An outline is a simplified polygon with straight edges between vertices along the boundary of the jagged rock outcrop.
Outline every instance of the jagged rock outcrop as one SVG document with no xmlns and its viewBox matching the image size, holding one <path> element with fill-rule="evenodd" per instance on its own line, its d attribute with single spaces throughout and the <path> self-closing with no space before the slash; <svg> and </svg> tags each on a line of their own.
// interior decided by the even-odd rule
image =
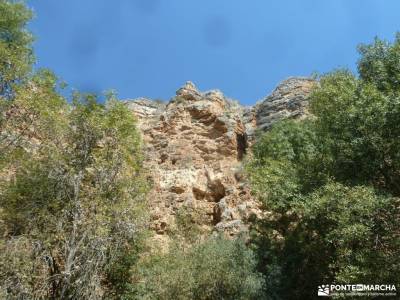
<svg viewBox="0 0 400 300">
<path fill-rule="evenodd" d="M 300 117 L 306 113 L 307 98 L 314 81 L 304 78 L 290 78 L 277 87 L 273 93 L 253 107 L 245 108 L 227 98 L 219 91 L 199 92 L 190 81 L 177 91 L 176 95 L 168 104 L 156 102 L 143 98 L 125 101 L 126 104 L 138 118 L 145 145 L 146 166 L 151 172 L 153 188 L 149 197 L 151 206 L 152 229 L 159 235 L 163 235 L 174 228 L 176 214 L 182 209 L 189 208 L 202 216 L 200 225 L 207 231 L 218 230 L 233 235 L 246 230 L 245 220 L 251 215 L 259 213 L 258 205 L 251 195 L 249 187 L 244 178 L 242 168 L 242 159 L 248 150 L 249 144 L 248 138 L 252 138 L 254 131 L 258 129 L 265 130 L 278 120 L 287 117 Z"/>
<path fill-rule="evenodd" d="M 307 115 L 307 111 L 308 103 L 307 98 L 315 84 L 315 80 L 309 78 L 295 77 L 284 80 L 272 93 L 272 94 L 263 99 L 244 113 L 244 117 L 247 133 L 249 137 L 253 137 L 255 130 L 268 130 L 277 121 L 286 118 L 300 118 Z"/>
</svg>

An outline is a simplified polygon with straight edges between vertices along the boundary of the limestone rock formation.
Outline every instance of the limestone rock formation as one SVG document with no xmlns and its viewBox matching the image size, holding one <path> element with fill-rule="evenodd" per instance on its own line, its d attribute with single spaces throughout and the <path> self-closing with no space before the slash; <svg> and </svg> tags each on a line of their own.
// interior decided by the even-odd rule
<svg viewBox="0 0 400 300">
<path fill-rule="evenodd" d="M 303 78 L 290 78 L 277 87 L 273 93 L 253 107 L 245 108 L 227 98 L 219 91 L 199 92 L 191 81 L 177 91 L 176 95 L 168 104 L 160 103 L 146 99 L 126 100 L 126 104 L 138 118 L 145 145 L 146 166 L 151 172 L 153 187 L 150 197 L 152 228 L 158 235 L 163 235 L 174 228 L 176 215 L 183 209 L 195 210 L 201 217 L 199 223 L 207 231 L 223 231 L 232 235 L 246 230 L 246 220 L 250 215 L 259 213 L 258 204 L 252 197 L 242 172 L 242 160 L 249 147 L 248 138 L 253 136 L 254 131 L 258 129 L 266 130 L 279 119 L 287 117 L 301 117 L 306 111 L 307 104 L 306 97 L 315 81 Z"/>
<path fill-rule="evenodd" d="M 316 82 L 309 78 L 297 77 L 293 77 L 285 80 L 268 96 L 260 101 L 254 106 L 247 110 L 244 115 L 248 137 L 253 136 L 255 130 L 268 130 L 277 121 L 286 118 L 300 118 L 307 114 L 308 103 L 307 98 Z"/>
</svg>

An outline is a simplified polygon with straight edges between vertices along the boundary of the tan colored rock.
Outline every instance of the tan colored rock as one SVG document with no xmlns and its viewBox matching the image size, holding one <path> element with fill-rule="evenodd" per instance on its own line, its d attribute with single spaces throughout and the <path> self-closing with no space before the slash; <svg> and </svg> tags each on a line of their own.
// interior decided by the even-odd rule
<svg viewBox="0 0 400 300">
<path fill-rule="evenodd" d="M 287 118 L 300 118 L 308 114 L 308 96 L 316 83 L 314 79 L 299 77 L 292 77 L 285 80 L 268 96 L 260 101 L 255 105 L 244 112 L 244 121 L 246 125 L 246 131 L 250 139 L 256 130 L 268 130 L 277 121 Z"/>
<path fill-rule="evenodd" d="M 283 82 L 271 95 L 251 108 L 245 108 L 227 98 L 219 91 L 199 92 L 192 82 L 188 82 L 177 91 L 176 95 L 167 105 L 142 98 L 124 102 L 138 118 L 145 145 L 146 166 L 152 173 L 153 188 L 149 196 L 152 212 L 151 227 L 158 235 L 164 235 L 174 227 L 176 213 L 183 207 L 194 208 L 202 214 L 202 227 L 212 231 L 222 231 L 232 235 L 247 230 L 246 221 L 249 216 L 260 212 L 257 201 L 251 196 L 249 187 L 242 172 L 242 160 L 248 149 L 248 138 L 257 129 L 267 129 L 279 119 L 287 117 L 299 117 L 306 113 L 307 96 L 314 82 L 308 79 L 292 79 Z"/>
</svg>

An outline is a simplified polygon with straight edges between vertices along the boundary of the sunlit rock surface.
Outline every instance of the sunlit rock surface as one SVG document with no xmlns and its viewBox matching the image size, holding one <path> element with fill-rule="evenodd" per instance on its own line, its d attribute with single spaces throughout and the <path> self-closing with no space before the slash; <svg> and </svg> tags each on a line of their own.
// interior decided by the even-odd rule
<svg viewBox="0 0 400 300">
<path fill-rule="evenodd" d="M 151 173 L 153 188 L 149 197 L 151 208 L 151 228 L 160 236 L 165 235 L 175 227 L 175 215 L 183 208 L 200 215 L 199 224 L 206 232 L 223 231 L 231 236 L 247 230 L 246 221 L 251 215 L 259 213 L 257 201 L 252 197 L 242 169 L 242 161 L 247 152 L 257 130 L 268 130 L 273 123 L 283 118 L 299 118 L 307 113 L 307 97 L 315 83 L 313 80 L 305 78 L 289 78 L 283 82 L 267 97 L 252 107 L 243 107 L 236 102 L 227 98 L 219 91 L 199 92 L 193 83 L 188 82 L 176 92 L 176 96 L 167 103 L 158 102 L 143 98 L 124 101 L 137 117 L 145 144 L 146 166 Z"/>
</svg>

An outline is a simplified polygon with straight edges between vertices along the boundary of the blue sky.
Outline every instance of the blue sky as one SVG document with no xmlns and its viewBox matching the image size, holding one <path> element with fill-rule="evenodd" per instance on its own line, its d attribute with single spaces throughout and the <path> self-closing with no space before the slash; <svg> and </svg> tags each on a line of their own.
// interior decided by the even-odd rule
<svg viewBox="0 0 400 300">
<path fill-rule="evenodd" d="M 376 36 L 392 40 L 396 31 L 400 31 L 400 0 L 392 0 L 221 0 L 66 0 L 62 1 L 46 0 L 28 0 L 28 5 L 34 9 L 36 16 L 30 27 L 37 37 L 35 48 L 39 67 L 49 67 L 73 88 L 93 92 L 101 92 L 108 89 L 116 89 L 120 98 L 135 98 L 141 96 L 168 100 L 185 81 L 191 80 L 202 90 L 217 88 L 244 104 L 252 104 L 268 94 L 282 80 L 290 76 L 306 76 L 314 72 L 324 73 L 338 67 L 347 67 L 354 70 L 358 55 L 355 47 L 362 42 L 369 42 Z"/>
</svg>

